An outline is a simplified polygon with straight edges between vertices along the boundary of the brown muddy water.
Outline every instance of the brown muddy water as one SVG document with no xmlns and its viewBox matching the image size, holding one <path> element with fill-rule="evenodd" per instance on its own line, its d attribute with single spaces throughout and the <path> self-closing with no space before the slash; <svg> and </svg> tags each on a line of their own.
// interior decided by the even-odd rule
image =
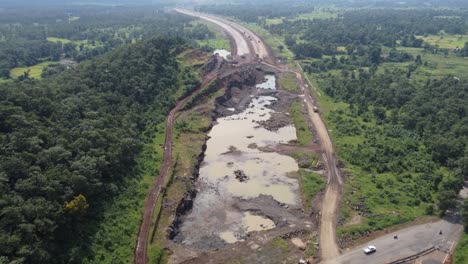
<svg viewBox="0 0 468 264">
<path fill-rule="evenodd" d="M 204 159 L 199 170 L 200 175 L 196 185 L 197 195 L 194 201 L 192 210 L 186 215 L 175 240 L 185 245 L 200 249 L 217 248 L 225 244 L 245 240 L 250 232 L 267 230 L 275 228 L 275 223 L 259 212 L 241 211 L 237 205 L 238 201 L 252 199 L 262 196 L 269 196 L 280 203 L 295 207 L 300 206 L 299 187 L 298 180 L 288 175 L 298 170 L 298 165 L 293 158 L 274 152 L 264 152 L 260 150 L 264 147 L 273 147 L 297 139 L 295 127 L 290 125 L 281 128 L 276 131 L 271 131 L 259 126 L 258 122 L 268 120 L 273 112 L 268 106 L 278 100 L 273 96 L 259 96 L 252 99 L 247 108 L 242 112 L 218 119 L 210 132 Z M 256 87 L 262 89 L 275 89 L 276 80 L 274 75 L 267 75 L 264 82 Z"/>
</svg>

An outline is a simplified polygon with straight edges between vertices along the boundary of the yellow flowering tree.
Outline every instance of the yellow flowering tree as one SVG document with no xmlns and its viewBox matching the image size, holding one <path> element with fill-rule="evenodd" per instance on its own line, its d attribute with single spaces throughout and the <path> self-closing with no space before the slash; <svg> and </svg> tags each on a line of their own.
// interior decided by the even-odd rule
<svg viewBox="0 0 468 264">
<path fill-rule="evenodd" d="M 80 216 L 85 214 L 87 209 L 89 208 L 89 205 L 84 195 L 80 194 L 72 199 L 72 200 L 68 202 L 64 205 L 64 209 L 66 213 L 68 213 L 72 215 L 76 215 Z"/>
</svg>

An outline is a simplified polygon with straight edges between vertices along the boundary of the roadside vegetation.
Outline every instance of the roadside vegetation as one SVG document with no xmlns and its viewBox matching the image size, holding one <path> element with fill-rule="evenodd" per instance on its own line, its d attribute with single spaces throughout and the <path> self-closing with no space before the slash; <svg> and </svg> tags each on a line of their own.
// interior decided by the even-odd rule
<svg viewBox="0 0 468 264">
<path fill-rule="evenodd" d="M 199 45 L 201 50 L 210 52 L 217 49 L 224 49 L 230 51 L 231 49 L 229 39 L 223 35 L 223 33 L 216 26 L 211 23 L 200 20 L 196 20 L 186 25 L 186 30 L 188 31 L 187 36 L 188 38 L 196 40 L 197 44 Z"/>
<path fill-rule="evenodd" d="M 362 8 L 333 10 L 329 16 L 306 18 L 307 14 L 301 14 L 292 19 L 285 15 L 268 16 L 265 21 L 259 12 L 257 19 L 245 18 L 231 10 L 230 15 L 258 25 L 249 27 L 258 32 L 268 30 L 269 38 L 283 44 L 282 51 L 289 49 L 313 82 L 313 91 L 325 120 L 331 131 L 338 155 L 345 165 L 344 172 L 348 174 L 339 221 L 345 224 L 338 231 L 339 237 L 345 241 L 359 238 L 370 232 L 428 215 L 444 215 L 447 209 L 455 207 L 457 194 L 467 176 L 467 100 L 468 81 L 465 75 L 468 53 L 468 15 L 465 11 L 453 9 L 435 10 Z M 360 214 L 359 222 L 353 222 L 352 217 Z"/>
<path fill-rule="evenodd" d="M 313 138 L 312 132 L 311 131 L 305 118 L 305 113 L 302 111 L 306 111 L 303 108 L 303 104 L 300 102 L 296 101 L 292 103 L 292 104 L 289 111 L 296 129 L 297 138 L 299 145 L 304 146 L 306 146 L 310 144 Z"/>
<path fill-rule="evenodd" d="M 306 170 L 304 169 L 300 169 L 299 172 L 302 187 L 304 207 L 306 210 L 310 210 L 313 197 L 318 193 L 324 190 L 326 185 L 324 178 L 320 175 L 311 171 Z"/>
<path fill-rule="evenodd" d="M 279 79 L 280 88 L 286 91 L 295 93 L 299 92 L 296 78 L 295 74 L 290 72 L 289 72 L 282 74 Z"/>
</svg>

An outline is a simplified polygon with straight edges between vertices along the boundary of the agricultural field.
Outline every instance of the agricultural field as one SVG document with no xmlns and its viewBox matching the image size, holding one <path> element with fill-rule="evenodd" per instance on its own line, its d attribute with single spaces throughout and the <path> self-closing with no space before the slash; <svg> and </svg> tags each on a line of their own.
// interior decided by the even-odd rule
<svg viewBox="0 0 468 264">
<path fill-rule="evenodd" d="M 336 18 L 339 14 L 343 12 L 343 10 L 341 10 L 330 8 L 318 8 L 312 12 L 308 13 L 301 14 L 292 18 L 280 17 L 282 18 L 269 18 L 265 19 L 265 24 L 268 25 L 275 25 L 283 23 L 283 21 L 288 20 L 292 21 L 301 20 L 325 19 L 331 19 Z"/>
<path fill-rule="evenodd" d="M 12 69 L 10 72 L 11 77 L 16 78 L 17 78 L 23 75 L 24 73 L 29 71 L 29 77 L 31 78 L 40 79 L 43 71 L 45 67 L 54 63 L 52 62 L 43 62 L 36 65 L 28 67 L 20 67 Z"/>
<path fill-rule="evenodd" d="M 425 80 L 428 78 L 440 78 L 444 76 L 451 75 L 458 77 L 466 76 L 466 70 L 468 67 L 468 58 L 460 56 L 451 52 L 446 55 L 441 52 L 435 54 L 428 52 L 421 48 L 398 47 L 398 50 L 406 52 L 410 54 L 414 57 L 420 55 L 423 63 L 424 64 L 419 66 L 413 74 L 413 78 L 417 80 Z M 383 73 L 387 69 L 407 69 L 412 62 L 404 62 L 402 63 L 385 63 L 381 64 L 378 70 L 378 73 Z"/>
<path fill-rule="evenodd" d="M 86 49 L 93 49 L 98 47 L 102 47 L 104 45 L 99 41 L 95 41 L 93 46 L 93 42 L 86 40 L 76 40 L 78 41 L 71 40 L 64 38 L 51 37 L 47 37 L 47 40 L 50 42 L 59 43 L 65 44 L 72 43 L 76 45 L 76 49 L 79 50 L 81 45 Z"/>
<path fill-rule="evenodd" d="M 468 42 L 468 35 L 458 35 L 446 34 L 442 33 L 439 35 L 417 36 L 415 37 L 421 39 L 425 42 L 433 46 L 439 45 L 438 46 L 439 48 L 446 49 L 450 49 L 452 50 L 458 48 L 463 48 L 466 42 Z"/>
<path fill-rule="evenodd" d="M 323 19 L 331 19 L 336 18 L 339 14 L 343 12 L 345 10 L 340 9 L 326 8 L 318 8 L 318 9 L 312 12 L 298 15 L 298 16 L 291 20 L 304 20 Z"/>
</svg>

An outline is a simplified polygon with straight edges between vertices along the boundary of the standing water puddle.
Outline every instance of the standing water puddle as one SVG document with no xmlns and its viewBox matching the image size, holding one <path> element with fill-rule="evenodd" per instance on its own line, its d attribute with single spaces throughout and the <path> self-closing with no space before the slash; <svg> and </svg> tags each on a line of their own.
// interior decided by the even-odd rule
<svg viewBox="0 0 468 264">
<path fill-rule="evenodd" d="M 225 59 L 227 59 L 227 57 L 231 55 L 231 52 L 228 51 L 224 49 L 218 49 L 214 51 L 213 54 L 217 54 Z"/>
<path fill-rule="evenodd" d="M 299 187 L 297 179 L 288 177 L 288 173 L 299 170 L 296 162 L 293 158 L 273 152 L 261 152 L 258 147 L 273 146 L 296 139 L 296 129 L 291 125 L 283 127 L 276 131 L 271 131 L 259 126 L 257 122 L 268 120 L 274 111 L 265 107 L 278 100 L 270 96 L 260 96 L 253 99 L 248 108 L 241 113 L 217 119 L 217 123 L 210 132 L 204 159 L 201 165 L 199 178 L 197 182 L 197 195 L 194 201 L 193 208 L 187 215 L 180 229 L 179 236 L 183 244 L 204 248 L 225 243 L 233 243 L 244 239 L 249 232 L 267 230 L 275 227 L 274 221 L 250 212 L 242 212 L 236 206 L 236 202 L 240 199 L 250 199 L 265 195 L 271 196 L 277 201 L 285 204 L 294 205 L 299 204 L 298 191 Z M 256 87 L 264 87 L 275 88 L 275 76 L 271 75 L 262 86 Z"/>
<path fill-rule="evenodd" d="M 264 89 L 268 89 L 275 90 L 276 88 L 276 77 L 273 75 L 267 75 L 265 76 L 265 80 L 264 82 L 257 85 L 256 86 L 257 88 Z"/>
</svg>

